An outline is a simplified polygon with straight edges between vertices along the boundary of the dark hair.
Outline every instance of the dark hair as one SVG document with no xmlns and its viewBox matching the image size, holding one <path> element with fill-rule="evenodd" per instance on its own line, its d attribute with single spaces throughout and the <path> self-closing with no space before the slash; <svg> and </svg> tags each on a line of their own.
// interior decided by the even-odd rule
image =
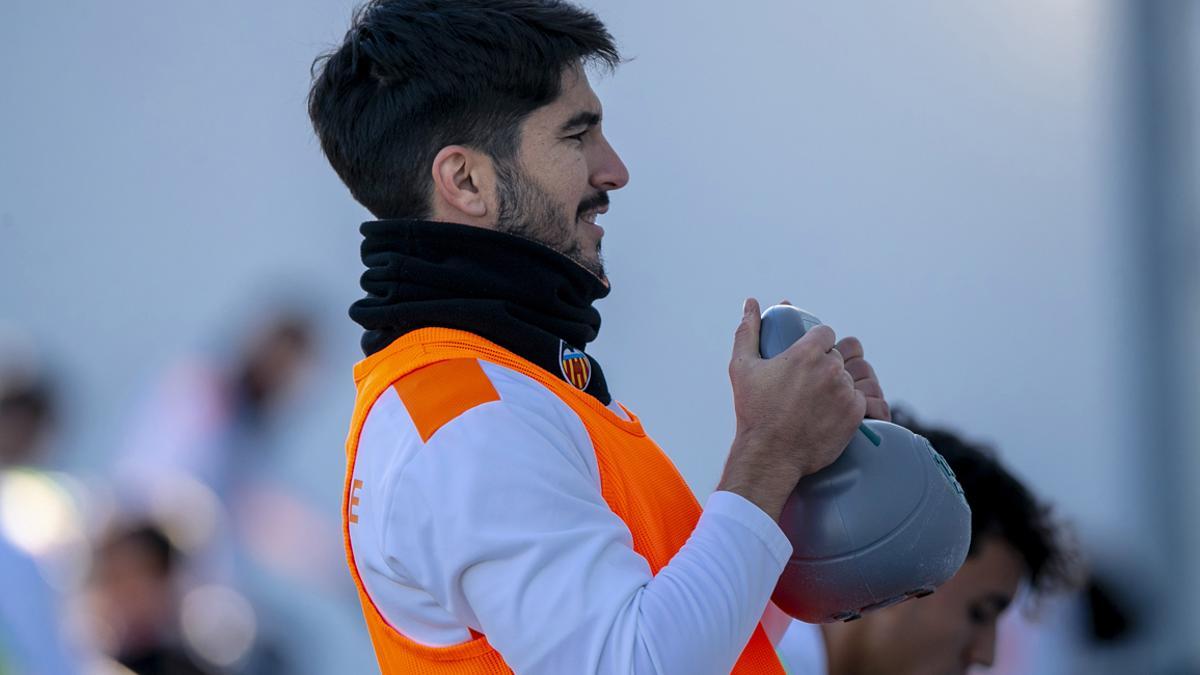
<svg viewBox="0 0 1200 675">
<path fill-rule="evenodd" d="M 598 61 L 612 68 L 621 61 L 610 34 L 596 15 L 561 0 L 372 0 L 357 10 L 342 45 L 315 60 L 307 108 L 324 153 L 354 197 L 378 218 L 427 217 L 432 186 L 431 165 L 438 151 L 447 145 L 459 144 L 485 152 L 498 162 L 510 161 L 519 146 L 519 124 L 530 112 L 555 100 L 561 94 L 561 79 L 566 67 Z"/>
<path fill-rule="evenodd" d="M 52 384 L 46 377 L 24 377 L 18 374 L 10 376 L 0 375 L 0 414 L 25 414 L 30 416 L 40 424 L 51 422 L 55 414 L 55 392 Z"/>
<path fill-rule="evenodd" d="M 0 369 L 0 426 L 8 427 L 16 433 L 4 433 L 0 447 L 0 465 L 35 462 L 38 458 L 39 442 L 43 436 L 57 425 L 59 410 L 59 398 L 56 385 L 49 375 L 36 368 L 28 368 L 15 364 Z"/>
<path fill-rule="evenodd" d="M 1072 589 L 1079 581 L 1078 556 L 1062 529 L 1055 521 L 1048 506 L 1037 501 L 1028 488 L 999 462 L 993 449 L 983 444 L 969 442 L 948 429 L 922 425 L 902 409 L 892 414 L 896 423 L 927 439 L 936 451 L 947 461 L 962 487 L 972 512 L 972 541 L 969 555 L 974 555 L 980 543 L 986 535 L 996 535 L 1012 546 L 1024 561 L 1031 590 L 1037 596 Z"/>
<path fill-rule="evenodd" d="M 108 532 L 99 547 L 101 557 L 111 556 L 120 549 L 133 550 L 146 557 L 152 566 L 155 573 L 164 578 L 169 576 L 176 567 L 179 553 L 170 540 L 158 525 L 147 521 L 137 521 L 123 524 L 115 527 Z"/>
</svg>

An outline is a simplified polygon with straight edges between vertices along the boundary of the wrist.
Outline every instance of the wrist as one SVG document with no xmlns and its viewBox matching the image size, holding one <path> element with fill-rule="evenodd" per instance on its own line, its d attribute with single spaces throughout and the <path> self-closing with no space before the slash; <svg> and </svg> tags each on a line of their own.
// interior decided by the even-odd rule
<svg viewBox="0 0 1200 675">
<path fill-rule="evenodd" d="M 770 449 L 774 447 L 769 441 L 765 443 L 750 435 L 740 434 L 734 440 L 718 489 L 735 493 L 753 503 L 777 522 L 786 500 L 800 478 L 800 472 L 793 462 L 779 460 L 788 454 Z"/>
<path fill-rule="evenodd" d="M 781 498 L 777 493 L 761 489 L 761 487 L 752 484 L 721 481 L 723 482 L 717 486 L 717 491 L 723 491 L 738 495 L 758 508 L 774 522 L 778 523 L 786 498 L 786 494 Z"/>
</svg>

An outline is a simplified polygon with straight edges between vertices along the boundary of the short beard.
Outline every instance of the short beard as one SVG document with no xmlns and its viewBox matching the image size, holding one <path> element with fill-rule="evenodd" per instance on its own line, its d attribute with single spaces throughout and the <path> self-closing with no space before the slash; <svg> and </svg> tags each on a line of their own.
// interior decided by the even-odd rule
<svg viewBox="0 0 1200 675">
<path fill-rule="evenodd" d="M 498 219 L 496 229 L 501 232 L 518 236 L 538 242 L 568 257 L 600 279 L 606 278 L 599 242 L 596 248 L 596 257 L 593 261 L 584 257 L 576 233 L 577 216 L 571 216 L 556 206 L 548 194 L 511 162 L 497 162 Z"/>
</svg>

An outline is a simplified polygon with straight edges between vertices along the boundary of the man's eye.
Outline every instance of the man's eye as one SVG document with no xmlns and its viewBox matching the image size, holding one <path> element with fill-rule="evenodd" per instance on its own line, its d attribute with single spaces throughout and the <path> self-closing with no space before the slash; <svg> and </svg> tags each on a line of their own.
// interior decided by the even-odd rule
<svg viewBox="0 0 1200 675">
<path fill-rule="evenodd" d="M 567 136 L 566 138 L 575 140 L 582 141 L 584 136 L 587 134 L 587 130 L 583 131 L 573 135 Z"/>
<path fill-rule="evenodd" d="M 968 610 L 968 617 L 971 622 L 977 625 L 983 625 L 989 623 L 992 618 L 989 612 L 979 607 L 970 607 Z"/>
</svg>

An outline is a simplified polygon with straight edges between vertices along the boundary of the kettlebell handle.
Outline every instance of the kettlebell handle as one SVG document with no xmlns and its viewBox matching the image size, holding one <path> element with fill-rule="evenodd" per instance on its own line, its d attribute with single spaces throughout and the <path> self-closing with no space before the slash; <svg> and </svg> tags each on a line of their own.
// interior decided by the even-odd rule
<svg viewBox="0 0 1200 675">
<path fill-rule="evenodd" d="M 781 304 L 770 307 L 762 313 L 760 335 L 760 355 L 767 359 L 772 358 L 783 351 L 806 334 L 811 328 L 822 324 L 821 320 L 811 313 L 794 306 Z M 882 441 L 881 437 L 865 423 L 860 423 L 859 430 L 877 448 Z"/>
</svg>

